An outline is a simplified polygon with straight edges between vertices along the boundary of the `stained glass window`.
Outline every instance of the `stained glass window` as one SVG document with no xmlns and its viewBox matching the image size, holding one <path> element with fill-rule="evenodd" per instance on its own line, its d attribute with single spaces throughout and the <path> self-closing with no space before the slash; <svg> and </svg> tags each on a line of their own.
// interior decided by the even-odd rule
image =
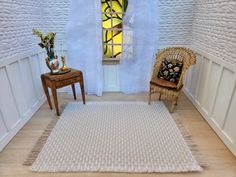
<svg viewBox="0 0 236 177">
<path fill-rule="evenodd" d="M 123 27 L 122 20 L 125 14 L 128 4 L 128 0 L 101 0 L 102 6 L 102 18 L 103 36 L 104 54 L 104 58 L 114 58 L 118 59 L 121 55 L 122 49 L 122 33 Z"/>
</svg>

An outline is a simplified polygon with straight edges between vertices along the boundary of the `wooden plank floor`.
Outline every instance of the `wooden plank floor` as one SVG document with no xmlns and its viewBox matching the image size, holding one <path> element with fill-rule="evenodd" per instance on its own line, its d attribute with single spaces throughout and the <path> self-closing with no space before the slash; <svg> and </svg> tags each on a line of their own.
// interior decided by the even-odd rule
<svg viewBox="0 0 236 177">
<path fill-rule="evenodd" d="M 51 111 L 46 103 L 41 108 L 33 117 L 0 154 L 0 177 L 55 177 L 53 176 L 62 177 L 80 177 L 84 176 L 89 177 L 103 177 L 107 176 L 112 177 L 138 177 L 142 176 L 146 177 L 150 176 L 155 177 L 201 177 L 236 177 L 236 159 L 217 136 L 187 98 L 183 95 L 181 95 L 176 111 L 185 127 L 189 130 L 193 137 L 194 142 L 198 145 L 199 150 L 208 164 L 208 167 L 203 172 L 197 173 L 160 174 L 138 174 L 116 173 L 35 173 L 30 171 L 30 167 L 24 166 L 22 164 L 26 158 L 34 144 L 52 118 L 55 116 L 55 110 Z M 105 93 L 103 97 L 87 96 L 87 101 L 139 101 L 147 101 L 147 94 L 140 94 L 126 95 L 119 93 Z M 65 94 L 59 94 L 59 100 L 61 104 L 61 111 L 62 111 L 67 102 L 73 101 L 72 96 L 68 96 Z M 81 97 L 79 97 L 78 101 L 81 101 Z"/>
</svg>

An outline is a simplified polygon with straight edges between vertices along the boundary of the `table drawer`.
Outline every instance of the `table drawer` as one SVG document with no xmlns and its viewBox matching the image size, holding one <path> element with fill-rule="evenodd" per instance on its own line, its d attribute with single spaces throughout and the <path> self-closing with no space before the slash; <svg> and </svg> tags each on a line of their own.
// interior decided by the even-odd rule
<svg viewBox="0 0 236 177">
<path fill-rule="evenodd" d="M 56 87 L 61 87 L 73 84 L 73 83 L 80 82 L 81 78 L 80 80 L 80 77 L 75 77 L 70 79 L 58 81 L 56 84 Z"/>
</svg>

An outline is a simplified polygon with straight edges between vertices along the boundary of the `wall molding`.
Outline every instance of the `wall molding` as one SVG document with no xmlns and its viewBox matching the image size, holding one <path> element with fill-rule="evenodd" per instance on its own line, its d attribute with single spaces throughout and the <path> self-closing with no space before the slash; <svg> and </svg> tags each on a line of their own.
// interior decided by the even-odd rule
<svg viewBox="0 0 236 177">
<path fill-rule="evenodd" d="M 0 60 L 0 77 L 1 87 L 0 98 L 1 96 L 0 105 L 0 123 L 2 123 L 0 133 L 0 150 L 1 152 L 4 148 L 18 132 L 32 117 L 45 101 L 46 99 L 44 95 L 43 90 L 41 84 L 40 76 L 45 70 L 41 63 L 44 62 L 44 52 L 41 50 L 33 54 L 29 51 L 7 59 Z"/>
<path fill-rule="evenodd" d="M 236 112 L 235 108 L 236 104 L 236 67 L 229 63 L 211 55 L 200 50 L 195 48 L 195 51 L 197 55 L 197 64 L 190 68 L 190 72 L 187 72 L 185 82 L 185 86 L 183 90 L 186 95 L 190 100 L 196 108 L 202 115 L 216 133 L 235 156 L 236 156 L 236 130 L 233 126 L 236 122 Z M 198 70 L 201 72 L 196 72 Z"/>
<path fill-rule="evenodd" d="M 220 64 L 223 67 L 231 70 L 235 72 L 236 72 L 236 66 L 231 63 L 228 62 L 223 60 L 222 59 L 217 57 L 212 54 L 205 52 L 202 50 L 198 48 L 194 47 L 191 48 L 198 54 L 205 57 L 205 58 L 209 59 L 213 62 Z"/>
<path fill-rule="evenodd" d="M 41 50 L 43 49 L 37 48 L 33 48 L 35 49 L 31 49 L 24 51 L 24 52 L 13 55 L 10 57 L 5 58 L 1 59 L 0 60 L 0 68 L 3 67 L 4 67 L 10 64 L 18 61 L 24 58 L 26 58 L 32 55 L 32 53 L 38 54 L 43 53 L 45 53 Z"/>
</svg>

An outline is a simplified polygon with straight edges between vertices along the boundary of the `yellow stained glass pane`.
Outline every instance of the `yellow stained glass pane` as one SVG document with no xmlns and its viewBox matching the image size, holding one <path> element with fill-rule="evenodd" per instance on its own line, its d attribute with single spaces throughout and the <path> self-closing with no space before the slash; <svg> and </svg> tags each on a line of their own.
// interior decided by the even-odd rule
<svg viewBox="0 0 236 177">
<path fill-rule="evenodd" d="M 111 19 L 111 14 L 102 14 L 102 20 L 105 21 L 109 19 Z"/>
<path fill-rule="evenodd" d="M 112 28 L 111 21 L 111 19 L 106 19 L 108 20 L 104 20 L 102 23 L 103 28 Z"/>
<path fill-rule="evenodd" d="M 122 32 L 120 31 L 118 31 L 117 36 L 116 34 L 113 38 L 113 43 L 116 44 L 122 44 Z"/>
<path fill-rule="evenodd" d="M 109 58 L 113 58 L 113 56 L 112 45 L 104 45 L 104 57 Z"/>
<path fill-rule="evenodd" d="M 112 15 L 112 24 L 113 28 L 119 26 L 121 26 L 118 28 L 122 28 L 122 14 L 114 14 L 116 15 Z"/>
<path fill-rule="evenodd" d="M 102 5 L 102 12 L 111 12 L 111 5 L 110 0 L 103 0 L 101 1 L 102 3 L 101 7 Z"/>
<path fill-rule="evenodd" d="M 112 43 L 112 40 L 114 31 L 110 30 L 103 30 L 103 39 L 104 43 Z"/>
<path fill-rule="evenodd" d="M 120 19 L 122 20 L 123 19 L 122 15 L 123 16 L 122 14 L 117 14 L 116 16 Z"/>
<path fill-rule="evenodd" d="M 120 1 L 116 0 L 112 0 L 112 11 L 115 12 L 123 12 L 122 5 L 123 1 L 121 0 Z"/>
<path fill-rule="evenodd" d="M 113 48 L 113 57 L 115 58 L 119 58 L 121 54 L 122 50 L 122 46 L 120 45 L 114 45 Z"/>
</svg>

